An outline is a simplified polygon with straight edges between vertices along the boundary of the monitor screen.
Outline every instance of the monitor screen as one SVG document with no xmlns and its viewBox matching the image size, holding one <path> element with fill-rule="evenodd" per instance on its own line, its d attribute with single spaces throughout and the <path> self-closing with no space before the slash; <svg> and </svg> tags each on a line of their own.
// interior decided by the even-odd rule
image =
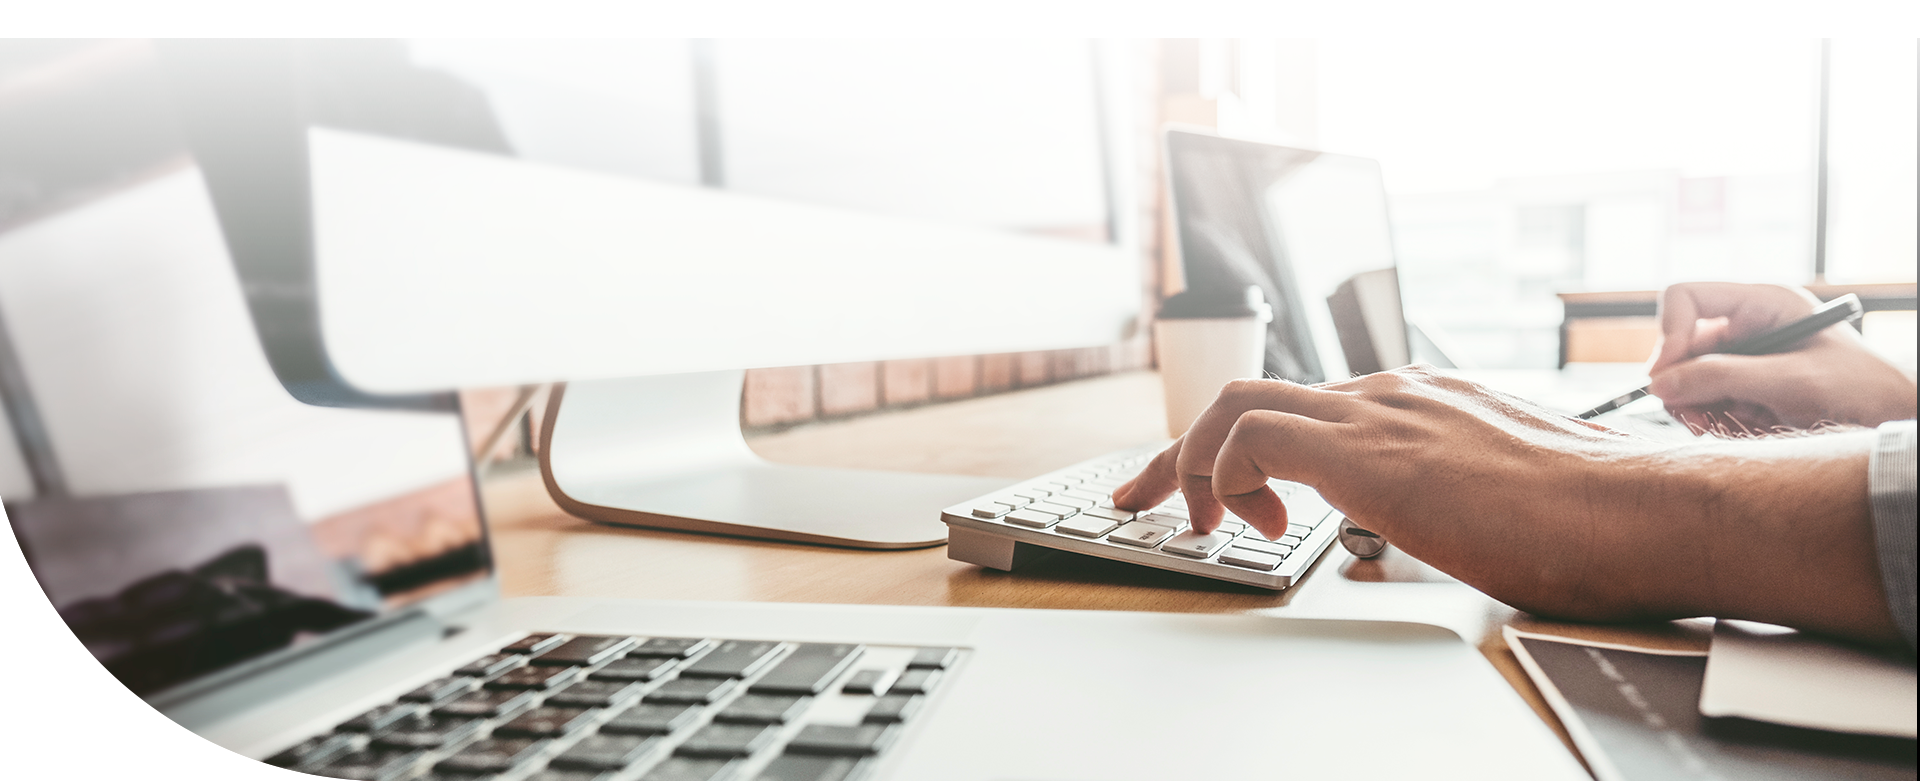
<svg viewBox="0 0 1920 781">
<path fill-rule="evenodd" d="M 1264 370 L 1272 376 L 1311 384 L 1350 375 L 1329 301 L 1342 284 L 1362 273 L 1394 269 L 1394 254 L 1385 193 L 1378 164 L 1374 160 L 1217 136 L 1199 132 L 1175 130 L 1167 132 L 1169 166 L 1186 289 L 1237 292 L 1250 285 L 1259 287 L 1274 307 Z M 1389 328 L 1400 330 L 1398 353 L 1405 350 L 1404 321 L 1400 318 L 1397 286 L 1388 286 Z"/>
<path fill-rule="evenodd" d="M 0 497 L 40 585 L 84 645 L 117 677 L 142 696 L 154 694 L 487 581 L 490 564 L 461 423 L 454 409 L 362 409 L 315 406 L 296 400 L 272 373 L 198 177 L 186 168 L 0 234 L 0 394 L 8 414 L 0 422 Z"/>
</svg>

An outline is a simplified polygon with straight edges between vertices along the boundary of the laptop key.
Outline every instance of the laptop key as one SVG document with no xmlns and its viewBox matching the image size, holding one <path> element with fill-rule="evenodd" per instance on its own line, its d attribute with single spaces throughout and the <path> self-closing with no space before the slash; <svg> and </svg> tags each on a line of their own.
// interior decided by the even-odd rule
<svg viewBox="0 0 1920 781">
<path fill-rule="evenodd" d="M 471 744 L 436 764 L 434 768 L 437 772 L 475 774 L 500 773 L 508 771 L 537 756 L 545 741 L 528 738 L 489 738 Z"/>
<path fill-rule="evenodd" d="M 540 653 L 561 644 L 565 640 L 565 636 L 557 633 L 540 633 L 528 635 L 502 648 L 501 652 L 506 654 L 529 655 Z"/>
<path fill-rule="evenodd" d="M 342 731 L 375 734 L 386 731 L 402 721 L 426 713 L 426 707 L 417 703 L 401 702 L 380 706 L 340 724 L 337 728 Z"/>
<path fill-rule="evenodd" d="M 526 657 L 510 654 L 494 654 L 479 658 L 455 671 L 456 676 L 480 678 L 489 678 L 502 672 L 522 666 L 526 664 Z"/>
<path fill-rule="evenodd" d="M 597 714 L 593 710 L 540 706 L 523 713 L 495 729 L 494 734 L 500 736 L 546 738 L 559 737 L 570 734 L 589 723 Z"/>
<path fill-rule="evenodd" d="M 342 755 L 362 748 L 364 736 L 348 733 L 333 733 L 312 737 L 265 760 L 268 764 L 289 769 L 322 764 Z"/>
<path fill-rule="evenodd" d="M 615 657 L 638 642 L 634 638 L 617 636 L 578 636 L 534 658 L 529 663 L 540 666 L 591 666 Z"/>
<path fill-rule="evenodd" d="M 392 748 L 417 749 L 434 749 L 456 744 L 476 734 L 484 723 L 485 719 L 471 718 L 460 718 L 441 715 L 413 718 L 374 740 L 375 745 Z"/>
<path fill-rule="evenodd" d="M 520 690 L 480 690 L 462 696 L 436 707 L 434 713 L 458 717 L 488 717 L 509 716 L 531 705 L 535 696 L 532 691 Z"/>
<path fill-rule="evenodd" d="M 812 698 L 807 696 L 784 696 L 757 694 L 747 694 L 733 701 L 715 715 L 714 721 L 722 723 L 777 724 L 790 722 L 803 713 L 812 702 Z"/>
<path fill-rule="evenodd" d="M 863 646 L 851 644 L 802 643 L 753 684 L 750 691 L 763 693 L 816 694 L 822 691 L 843 672 L 854 663 L 865 650 Z"/>
<path fill-rule="evenodd" d="M 629 656 L 625 658 L 613 660 L 597 670 L 589 674 L 589 678 L 597 680 L 624 681 L 649 681 L 657 679 L 673 668 L 680 660 L 676 657 L 645 657 Z"/>
<path fill-rule="evenodd" d="M 714 758 L 733 757 L 746 757 L 769 745 L 780 730 L 779 725 L 763 724 L 710 724 L 690 734 L 675 750 L 676 755 L 684 756 Z"/>
<path fill-rule="evenodd" d="M 559 705 L 586 708 L 607 708 L 637 697 L 645 686 L 639 681 L 613 680 L 588 680 L 575 683 L 562 690 L 549 695 L 544 702 L 548 705 Z"/>
<path fill-rule="evenodd" d="M 877 669 L 866 669 L 856 673 L 847 680 L 841 687 L 841 692 L 847 694 L 881 694 L 885 692 L 880 686 L 886 675 L 886 671 Z"/>
<path fill-rule="evenodd" d="M 882 724 L 903 722 L 912 717 L 924 706 L 925 696 L 896 694 L 879 697 L 873 706 L 863 718 L 864 722 L 872 724 Z"/>
<path fill-rule="evenodd" d="M 897 738 L 900 729 L 892 725 L 867 724 L 855 726 L 811 724 L 803 728 L 787 745 L 786 753 L 844 756 L 866 756 L 876 754 L 883 750 Z"/>
<path fill-rule="evenodd" d="M 439 704 L 471 691 L 475 689 L 479 682 L 475 679 L 462 677 L 448 677 L 431 681 L 401 696 L 402 701 L 423 703 L 430 706 Z"/>
<path fill-rule="evenodd" d="M 943 675 L 943 671 L 938 669 L 915 668 L 906 670 L 894 682 L 889 690 L 890 694 L 922 694 L 931 691 Z"/>
<path fill-rule="evenodd" d="M 616 715 L 601 726 L 600 733 L 605 734 L 664 734 L 673 732 L 693 721 L 703 709 L 699 704 L 641 703 Z"/>
<path fill-rule="evenodd" d="M 644 697 L 645 702 L 708 704 L 714 702 L 735 690 L 739 685 L 738 679 L 693 679 L 681 678 L 667 681 Z"/>
<path fill-rule="evenodd" d="M 708 639 L 686 638 L 664 638 L 656 637 L 647 640 L 628 653 L 628 657 L 662 657 L 687 658 L 709 647 L 714 642 Z"/>
<path fill-rule="evenodd" d="M 738 769 L 738 763 L 731 759 L 707 759 L 687 757 L 671 757 L 648 771 L 638 781 L 725 781 L 731 778 Z"/>
<path fill-rule="evenodd" d="M 415 750 L 394 750 L 374 749 L 349 753 L 311 772 L 316 775 L 352 781 L 389 781 L 405 776 L 412 771 L 424 752 Z"/>
<path fill-rule="evenodd" d="M 907 666 L 911 669 L 925 668 L 942 669 L 949 667 L 958 659 L 960 649 L 949 647 L 922 647 L 917 650 Z"/>
<path fill-rule="evenodd" d="M 559 668 L 551 667 L 528 666 L 509 671 L 483 685 L 488 689 L 514 689 L 547 690 L 576 680 L 579 676 L 579 669 L 574 667 Z"/>
<path fill-rule="evenodd" d="M 614 770 L 624 768 L 665 748 L 666 740 L 656 735 L 609 735 L 599 734 L 584 737 L 552 761 L 551 767 L 598 770 Z"/>
<path fill-rule="evenodd" d="M 977 504 L 970 508 L 970 513 L 974 518 L 991 519 L 998 518 L 1015 509 L 1013 505 L 995 501 Z"/>
<path fill-rule="evenodd" d="M 850 757 L 818 756 L 784 754 L 775 759 L 756 777 L 756 781 L 845 781 L 859 767 L 860 759 Z"/>
<path fill-rule="evenodd" d="M 776 642 L 728 640 L 722 642 L 704 656 L 694 661 L 681 672 L 681 677 L 708 678 L 744 678 L 752 675 L 772 660 L 782 645 Z"/>
</svg>

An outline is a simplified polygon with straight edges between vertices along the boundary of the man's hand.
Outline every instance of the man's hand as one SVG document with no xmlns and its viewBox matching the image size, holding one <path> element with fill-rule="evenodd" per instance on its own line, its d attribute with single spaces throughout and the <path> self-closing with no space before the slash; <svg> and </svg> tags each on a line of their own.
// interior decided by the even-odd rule
<svg viewBox="0 0 1920 781">
<path fill-rule="evenodd" d="M 1714 442 L 1679 447 L 1624 435 L 1421 367 L 1310 387 L 1280 381 L 1244 380 L 1233 382 L 1182 438 L 1113 494 L 1119 507 L 1145 510 L 1179 490 L 1185 495 L 1195 531 L 1213 531 L 1227 510 L 1270 536 L 1286 528 L 1285 508 L 1266 484 L 1270 476 L 1309 484 L 1340 512 L 1414 556 L 1509 604 L 1537 614 L 1592 620 L 1625 620 L 1707 615 L 1751 618 L 1874 639 L 1896 636 L 1879 589 L 1866 503 L 1867 432 L 1766 442 Z M 1744 447 L 1745 460 L 1717 449 Z"/>
<path fill-rule="evenodd" d="M 1671 414 L 1696 430 L 1767 432 L 1777 427 L 1808 428 L 1824 422 L 1869 425 L 1915 417 L 1916 397 L 1914 380 L 1866 348 L 1855 329 L 1841 324 L 1822 330 L 1790 352 L 1760 356 L 1715 354 L 1726 345 L 1806 316 L 1821 303 L 1805 290 L 1781 286 L 1702 282 L 1676 284 L 1663 292 L 1660 305 L 1662 340 L 1651 368 L 1652 393 L 1662 399 Z"/>
</svg>

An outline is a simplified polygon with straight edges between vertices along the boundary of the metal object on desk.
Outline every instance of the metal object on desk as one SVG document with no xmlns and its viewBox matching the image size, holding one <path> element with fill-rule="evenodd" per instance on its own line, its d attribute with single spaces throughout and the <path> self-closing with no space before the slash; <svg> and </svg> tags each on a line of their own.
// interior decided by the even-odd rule
<svg viewBox="0 0 1920 781">
<path fill-rule="evenodd" d="M 1344 547 L 1356 557 L 1365 559 L 1377 556 L 1386 549 L 1387 541 L 1375 533 L 1358 526 L 1349 519 L 1343 517 L 1339 527 L 1338 537 Z"/>
</svg>

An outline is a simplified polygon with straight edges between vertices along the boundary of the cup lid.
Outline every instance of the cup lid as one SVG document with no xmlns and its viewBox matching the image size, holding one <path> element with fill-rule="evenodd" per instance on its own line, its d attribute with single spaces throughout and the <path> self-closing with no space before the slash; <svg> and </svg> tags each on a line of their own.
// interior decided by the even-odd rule
<svg viewBox="0 0 1920 781">
<path fill-rule="evenodd" d="M 1266 322 L 1271 320 L 1272 310 L 1258 286 L 1249 285 L 1242 290 L 1187 290 L 1165 299 L 1162 303 L 1158 318 L 1163 319 L 1204 319 L 1254 317 Z"/>
</svg>

